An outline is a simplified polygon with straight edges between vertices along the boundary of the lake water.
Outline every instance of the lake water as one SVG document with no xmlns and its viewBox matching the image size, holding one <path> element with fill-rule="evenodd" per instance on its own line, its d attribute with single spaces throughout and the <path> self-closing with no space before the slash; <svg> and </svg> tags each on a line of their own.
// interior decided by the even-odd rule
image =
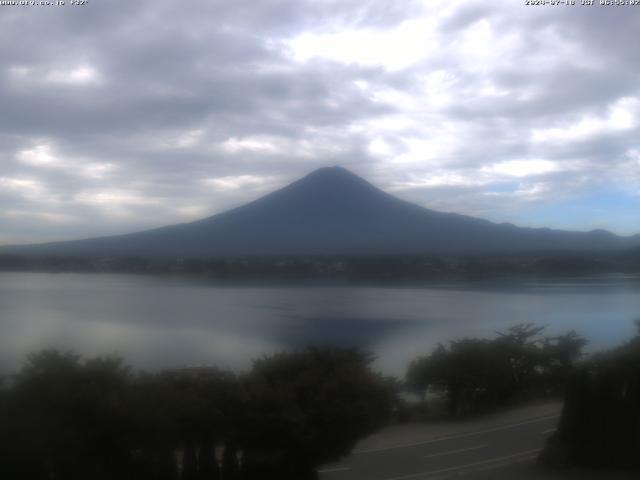
<svg viewBox="0 0 640 480">
<path fill-rule="evenodd" d="M 640 319 L 640 277 L 619 275 L 580 278 L 530 279 L 507 279 L 395 287 L 371 286 L 225 286 L 203 279 L 162 276 L 82 274 L 0 273 L 0 371 L 11 371 L 18 367 L 28 353 L 43 348 L 69 349 L 87 355 L 110 353 L 122 354 L 134 367 L 149 369 L 207 364 L 238 370 L 250 366 L 251 359 L 270 352 L 312 344 L 331 344 L 363 347 L 375 353 L 377 367 L 387 373 L 401 375 L 412 358 L 428 352 L 437 342 L 469 336 L 493 336 L 494 332 L 522 322 L 547 325 L 549 335 L 574 329 L 589 339 L 591 350 L 616 345 L 635 332 L 634 320 Z"/>
</svg>

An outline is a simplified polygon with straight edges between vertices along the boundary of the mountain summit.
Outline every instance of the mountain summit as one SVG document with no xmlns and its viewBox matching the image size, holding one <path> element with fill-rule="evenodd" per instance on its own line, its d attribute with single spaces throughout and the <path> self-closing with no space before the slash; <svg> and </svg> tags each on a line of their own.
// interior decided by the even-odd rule
<svg viewBox="0 0 640 480">
<path fill-rule="evenodd" d="M 434 211 L 399 199 L 379 189 L 360 177 L 341 167 L 325 167 L 317 170 L 283 188 L 245 205 L 198 221 L 125 235 L 0 249 L 20 253 L 68 255 L 123 255 L 200 257 L 230 255 L 400 254 L 469 253 L 512 253 L 530 251 L 567 251 L 612 250 L 630 245 L 633 239 L 620 237 L 604 231 L 576 232 L 545 229 L 520 228 L 510 224 L 498 224 L 468 216 Z"/>
</svg>

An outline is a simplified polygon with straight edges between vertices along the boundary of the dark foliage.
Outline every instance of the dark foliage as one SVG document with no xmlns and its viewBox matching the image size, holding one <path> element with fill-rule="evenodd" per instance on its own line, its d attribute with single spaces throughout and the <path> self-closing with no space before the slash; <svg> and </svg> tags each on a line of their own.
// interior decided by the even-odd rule
<svg viewBox="0 0 640 480">
<path fill-rule="evenodd" d="M 158 257 L 139 255 L 102 255 L 74 254 L 62 255 L 2 254 L 0 248 L 0 271 L 89 272 L 164 274 L 178 273 L 183 274 L 204 275 L 226 280 L 266 280 L 281 281 L 289 279 L 318 279 L 338 281 L 371 282 L 398 282 L 440 279 L 444 277 L 457 278 L 478 278 L 528 274 L 535 274 L 551 276 L 572 274 L 577 275 L 612 272 L 640 272 L 640 255 L 636 252 L 609 253 L 603 252 L 584 252 L 580 254 L 540 252 L 536 251 L 494 254 L 392 254 L 380 255 L 370 254 L 284 255 L 202 255 L 188 258 L 180 255 Z"/>
<path fill-rule="evenodd" d="M 624 345 L 611 351 L 597 355 L 571 375 L 566 394 L 564 408 L 557 432 L 550 440 L 542 456 L 543 460 L 551 464 L 640 469 L 640 322 L 638 322 L 638 335 Z"/>
<path fill-rule="evenodd" d="M 393 395 L 389 383 L 370 369 L 370 357 L 357 351 L 337 349 L 309 349 L 301 352 L 283 353 L 257 360 L 252 370 L 241 377 L 212 368 L 190 368 L 154 374 L 134 375 L 118 358 L 99 358 L 84 360 L 73 354 L 47 351 L 32 355 L 11 382 L 0 384 L 0 464 L 5 479 L 162 479 L 269 478 L 302 480 L 315 477 L 316 466 L 347 454 L 358 439 L 383 425 L 390 412 Z"/>
<path fill-rule="evenodd" d="M 408 385 L 425 396 L 428 391 L 442 392 L 447 397 L 450 415 L 457 416 L 484 411 L 519 400 L 561 394 L 569 371 L 580 356 L 586 341 L 573 332 L 556 337 L 541 337 L 543 328 L 528 324 L 515 326 L 491 340 L 470 338 L 452 342 L 448 345 L 439 345 L 430 355 L 418 358 L 409 365 L 406 378 Z"/>
</svg>

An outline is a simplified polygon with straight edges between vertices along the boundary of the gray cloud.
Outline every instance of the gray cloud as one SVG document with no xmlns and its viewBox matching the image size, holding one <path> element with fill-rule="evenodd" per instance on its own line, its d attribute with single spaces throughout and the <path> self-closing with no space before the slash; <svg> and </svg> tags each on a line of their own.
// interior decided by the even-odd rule
<svg viewBox="0 0 640 480">
<path fill-rule="evenodd" d="M 39 241 L 117 233 L 193 219 L 248 201 L 315 168 L 339 163 L 401 196 L 427 206 L 527 224 L 530 210 L 579 201 L 591 195 L 615 196 L 619 202 L 605 227 L 622 232 L 640 231 L 640 223 L 628 224 L 629 212 L 638 207 L 640 98 L 638 52 L 630 43 L 640 21 L 629 9 L 608 7 L 528 8 L 508 2 L 465 2 L 436 5 L 432 2 L 346 1 L 197 1 L 186 4 L 164 1 L 93 2 L 85 8 L 1 7 L 0 42 L 13 47 L 0 50 L 0 243 Z M 577 228 L 593 228 L 593 221 L 586 217 L 577 222 Z"/>
</svg>

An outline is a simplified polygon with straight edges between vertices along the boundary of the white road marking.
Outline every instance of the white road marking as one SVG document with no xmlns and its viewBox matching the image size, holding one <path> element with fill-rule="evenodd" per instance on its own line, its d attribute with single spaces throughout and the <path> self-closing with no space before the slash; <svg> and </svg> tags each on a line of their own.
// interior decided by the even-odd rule
<svg viewBox="0 0 640 480">
<path fill-rule="evenodd" d="M 464 470 L 470 468 L 480 466 L 485 466 L 489 464 L 497 464 L 496 467 L 508 460 L 518 458 L 519 461 L 527 459 L 530 456 L 534 456 L 542 449 L 533 449 L 509 455 L 463 465 L 460 465 L 432 471 L 423 472 L 384 479 L 387 480 L 407 480 L 417 478 L 422 478 L 454 471 Z"/>
<path fill-rule="evenodd" d="M 373 453 L 397 449 L 406 448 L 434 443 L 462 438 L 509 429 L 524 425 L 535 423 L 560 417 L 560 414 L 555 414 L 516 423 L 486 429 L 473 432 L 444 436 L 429 440 L 386 447 L 366 449 L 356 450 L 351 453 L 355 455 Z"/>
<path fill-rule="evenodd" d="M 436 457 L 449 455 L 459 453 L 475 450 L 488 447 L 488 444 L 482 444 L 484 445 L 479 445 L 471 447 L 464 448 L 437 453 L 424 456 L 424 458 L 432 458 Z"/>
<path fill-rule="evenodd" d="M 557 429 L 555 428 L 550 428 L 552 429 L 543 430 L 545 431 L 541 432 L 542 435 L 545 435 L 556 432 Z"/>
<path fill-rule="evenodd" d="M 336 472 L 347 471 L 351 470 L 351 467 L 346 466 L 344 467 L 338 467 L 334 468 L 322 469 L 317 470 L 318 473 L 331 473 Z"/>
</svg>

